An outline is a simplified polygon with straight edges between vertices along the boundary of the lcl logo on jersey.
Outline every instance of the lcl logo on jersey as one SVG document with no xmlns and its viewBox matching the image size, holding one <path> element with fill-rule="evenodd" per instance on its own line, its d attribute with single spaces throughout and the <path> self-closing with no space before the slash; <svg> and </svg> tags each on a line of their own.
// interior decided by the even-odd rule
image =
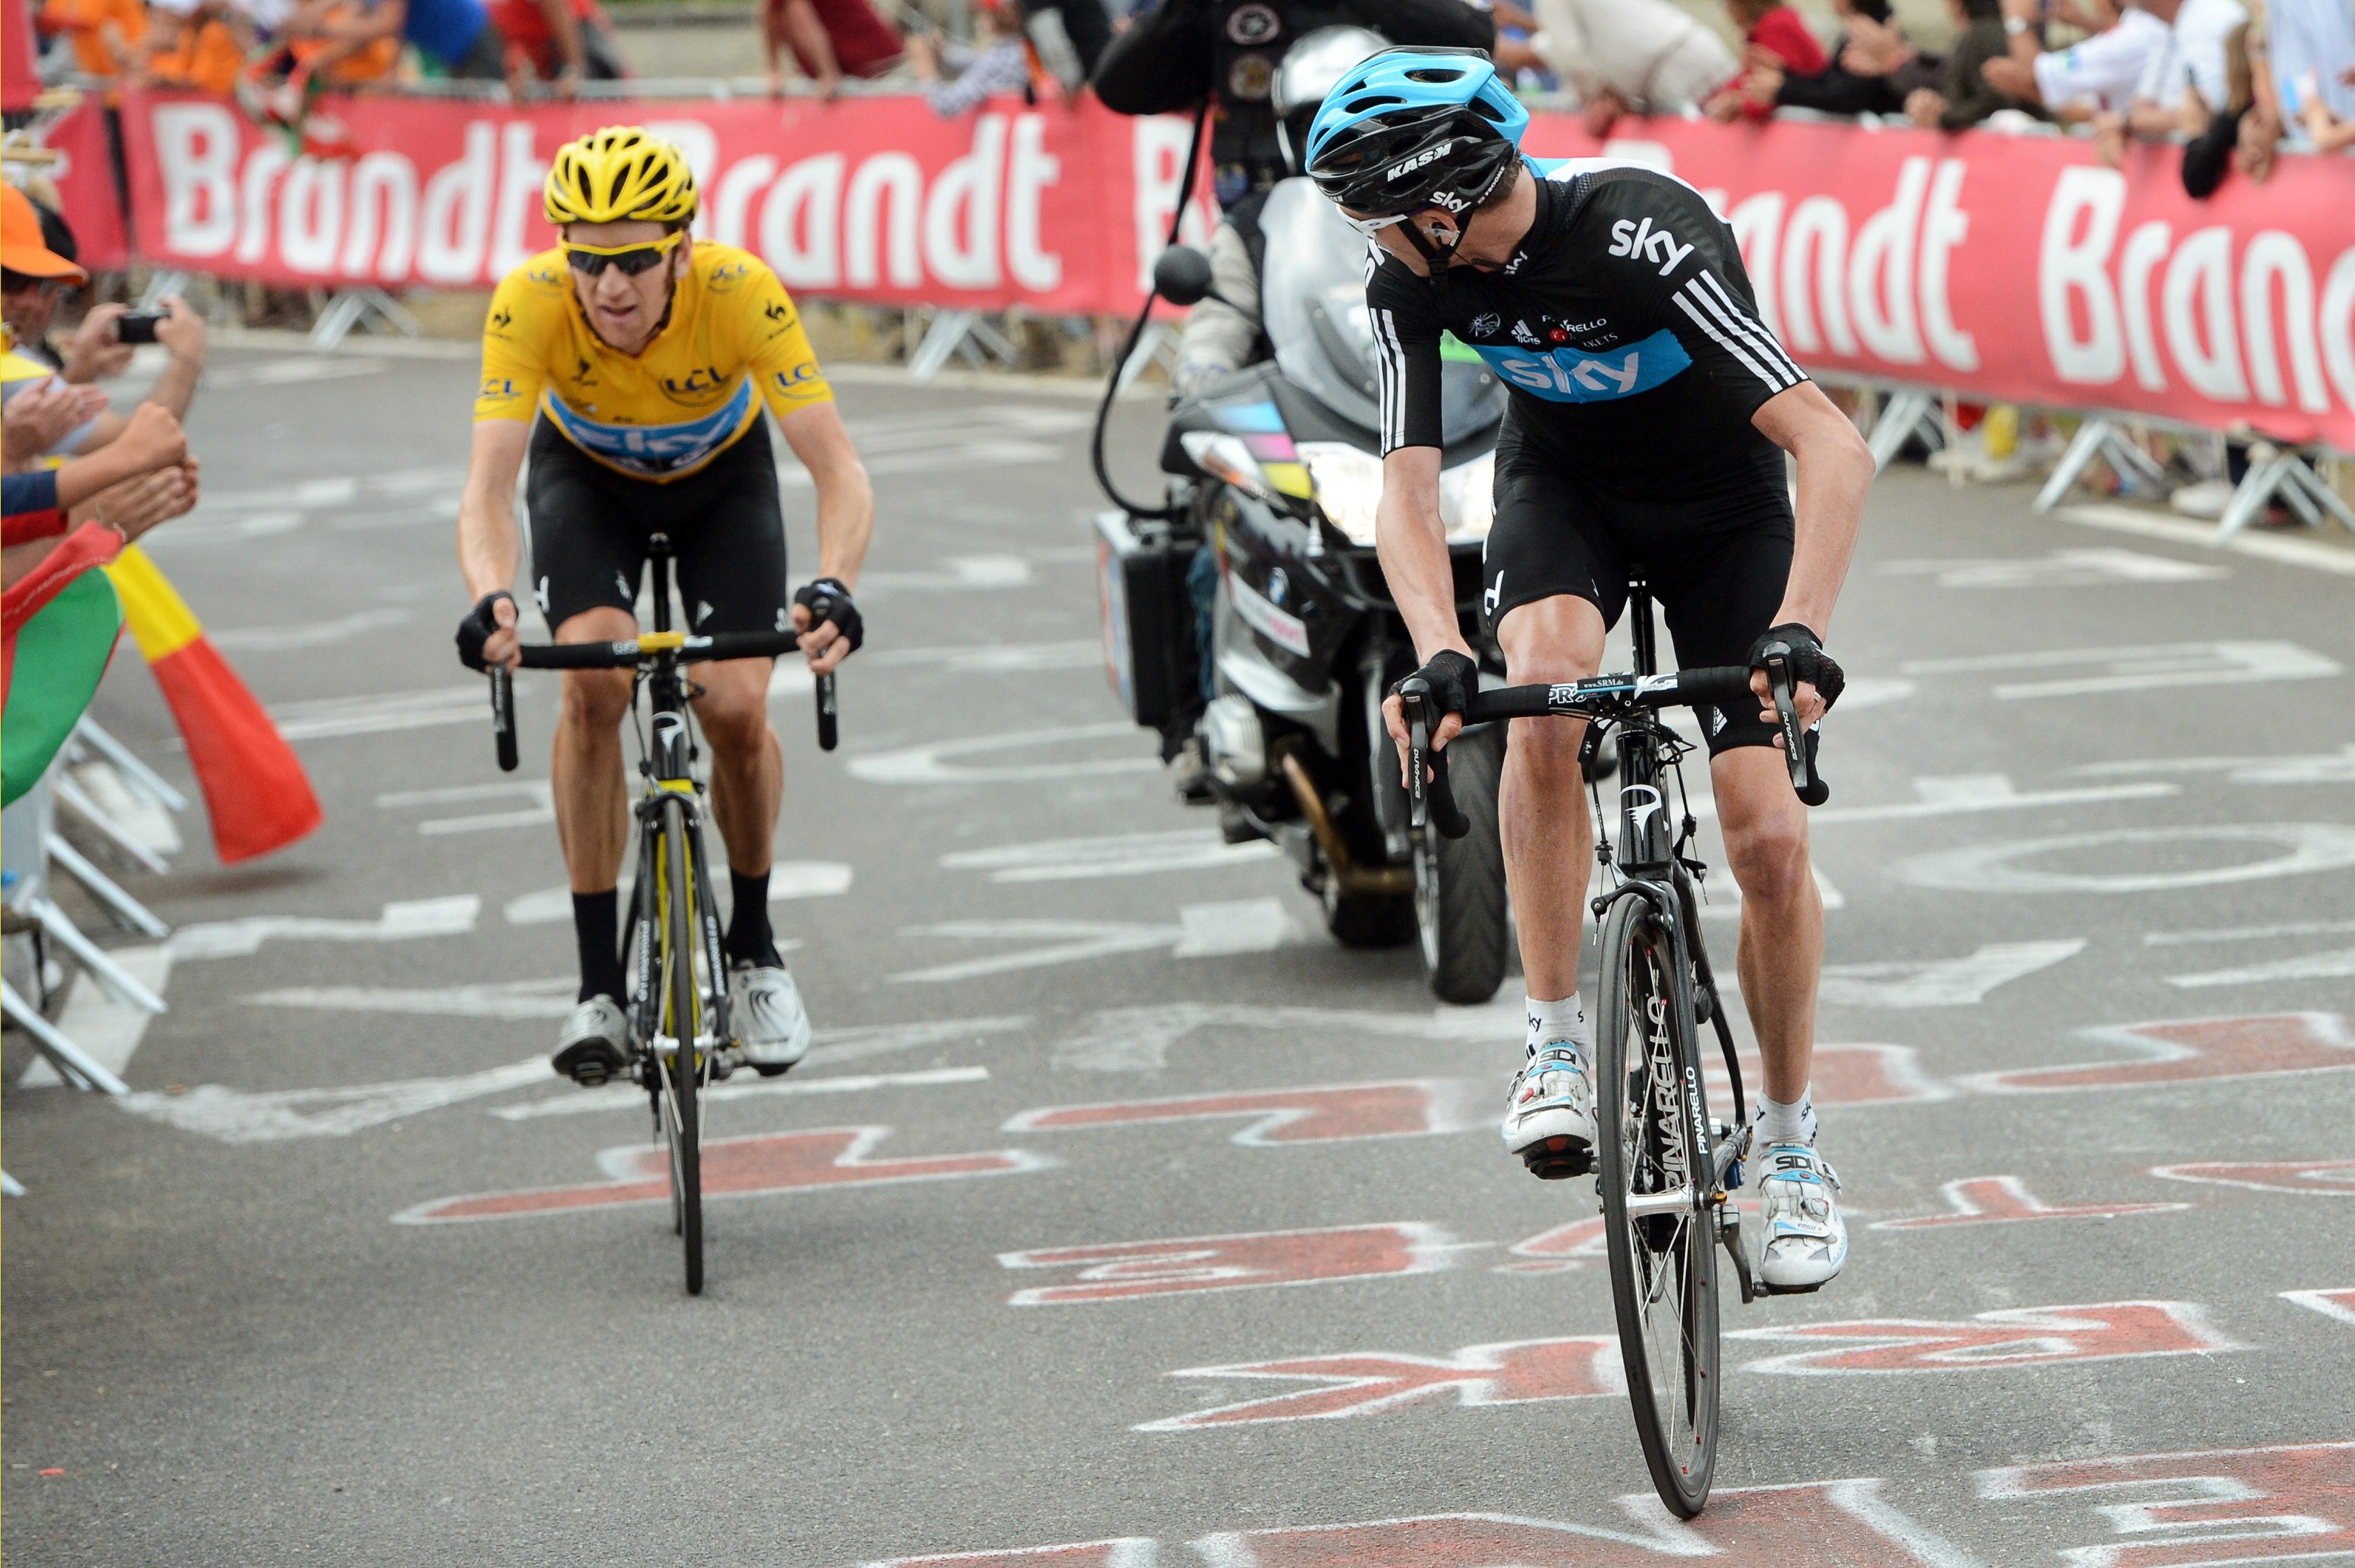
<svg viewBox="0 0 2355 1568">
<path fill-rule="evenodd" d="M 1668 229 L 1654 229 L 1648 216 L 1639 221 L 1620 219 L 1611 229 L 1613 242 L 1607 253 L 1614 258 L 1634 258 L 1658 264 L 1658 274 L 1665 277 L 1695 248 L 1689 244 L 1679 245 Z"/>
</svg>

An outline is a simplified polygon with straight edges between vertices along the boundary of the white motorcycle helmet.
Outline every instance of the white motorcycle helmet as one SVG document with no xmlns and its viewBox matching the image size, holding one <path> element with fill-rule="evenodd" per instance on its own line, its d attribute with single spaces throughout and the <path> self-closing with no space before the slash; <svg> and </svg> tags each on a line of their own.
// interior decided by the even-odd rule
<svg viewBox="0 0 2355 1568">
<path fill-rule="evenodd" d="M 1391 46 L 1380 33 L 1358 26 L 1336 25 L 1314 29 L 1298 39 L 1284 55 L 1271 82 L 1271 105 L 1278 117 L 1277 136 L 1287 168 L 1295 176 L 1303 174 L 1302 158 L 1306 131 L 1324 98 L 1354 66 Z"/>
</svg>

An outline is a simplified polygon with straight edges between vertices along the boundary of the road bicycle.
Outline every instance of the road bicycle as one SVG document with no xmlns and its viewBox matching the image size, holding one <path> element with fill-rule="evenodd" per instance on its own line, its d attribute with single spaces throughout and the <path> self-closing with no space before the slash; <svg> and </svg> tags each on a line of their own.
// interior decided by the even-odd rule
<svg viewBox="0 0 2355 1568">
<path fill-rule="evenodd" d="M 1666 707 L 1756 705 L 1749 668 L 1725 667 L 1657 673 L 1650 590 L 1639 572 L 1629 592 L 1636 670 L 1566 683 L 1488 689 L 1474 698 L 1465 725 L 1521 718 L 1570 717 L 1589 722 L 1581 754 L 1590 782 L 1606 733 L 1616 733 L 1619 812 L 1616 850 L 1595 783 L 1596 855 L 1612 885 L 1593 900 L 1600 974 L 1594 1056 L 1596 1145 L 1593 1151 L 1563 1146 L 1531 1155 L 1530 1169 L 1551 1179 L 1596 1172 L 1623 1365 L 1643 1451 L 1658 1496 L 1680 1518 L 1697 1515 L 1708 1499 L 1717 1450 L 1721 1365 L 1714 1252 L 1721 1244 L 1732 1262 L 1744 1305 L 1774 1290 L 1753 1275 L 1730 1192 L 1740 1189 L 1752 1137 L 1736 1048 L 1699 925 L 1697 887 L 1707 869 L 1690 851 L 1697 825 L 1684 790 L 1680 761 L 1692 749 L 1659 716 Z M 1418 838 L 1461 836 L 1468 826 L 1449 793 L 1444 753 L 1427 745 L 1435 720 L 1427 684 L 1412 678 L 1400 687 L 1409 733 L 1410 823 Z M 1792 700 L 1791 649 L 1775 642 L 1762 654 L 1796 791 L 1811 806 L 1829 796 L 1816 766 L 1816 731 L 1802 729 Z M 1710 1025 L 1724 1058 L 1733 1113 L 1732 1126 L 1710 1117 L 1697 1028 Z M 1681 817 L 1672 829 L 1665 783 L 1672 777 Z"/>
<path fill-rule="evenodd" d="M 524 645 L 520 663 L 528 669 L 632 669 L 634 718 L 642 694 L 651 713 L 636 729 L 643 793 L 633 810 L 638 826 L 637 871 L 622 934 L 631 1041 L 621 1077 L 645 1089 L 657 1141 L 666 1147 L 673 1232 L 683 1239 L 686 1291 L 700 1295 L 704 1282 L 700 1101 L 706 1090 L 746 1063 L 730 1024 L 721 925 L 702 836 L 707 783 L 697 772 L 701 754 L 689 703 L 701 690 L 685 674 L 691 662 L 777 657 L 798 647 L 795 632 L 687 635 L 671 627 L 671 549 L 667 535 L 655 532 L 648 540 L 655 630 L 630 641 Z M 490 671 L 493 721 L 500 769 L 512 773 L 518 763 L 511 675 L 503 667 Z M 816 719 L 820 748 L 835 750 L 838 731 L 835 676 L 816 677 Z M 831 606 L 820 600 L 813 620 L 824 620 Z M 593 1075 L 580 1081 L 591 1088 L 605 1081 Z"/>
</svg>

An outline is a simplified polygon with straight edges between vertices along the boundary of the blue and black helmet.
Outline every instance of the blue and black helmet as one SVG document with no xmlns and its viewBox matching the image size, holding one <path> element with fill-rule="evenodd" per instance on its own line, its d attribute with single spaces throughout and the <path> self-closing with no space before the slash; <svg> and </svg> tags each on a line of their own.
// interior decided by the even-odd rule
<svg viewBox="0 0 2355 1568">
<path fill-rule="evenodd" d="M 1527 110 L 1498 77 L 1490 57 L 1477 49 L 1399 47 L 1374 55 L 1351 70 L 1328 92 L 1307 134 L 1307 173 L 1327 197 L 1347 209 L 1375 216 L 1404 214 L 1438 207 L 1461 215 L 1483 205 L 1518 164 L 1518 146 L 1529 121 Z"/>
</svg>

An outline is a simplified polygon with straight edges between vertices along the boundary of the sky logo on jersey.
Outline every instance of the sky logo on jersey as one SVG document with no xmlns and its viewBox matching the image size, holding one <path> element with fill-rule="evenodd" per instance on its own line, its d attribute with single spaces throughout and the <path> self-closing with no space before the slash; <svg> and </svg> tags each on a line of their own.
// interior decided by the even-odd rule
<svg viewBox="0 0 2355 1568">
<path fill-rule="evenodd" d="M 669 475 L 701 464 L 742 430 L 753 410 L 754 393 L 750 379 L 741 381 L 726 405 L 708 416 L 677 423 L 653 425 L 617 425 L 590 420 L 555 397 L 543 399 L 543 406 L 560 429 L 580 448 L 627 472 L 647 475 Z"/>
<path fill-rule="evenodd" d="M 1611 229 L 1613 242 L 1607 253 L 1614 258 L 1633 258 L 1657 264 L 1659 276 L 1666 277 L 1695 248 L 1690 244 L 1678 244 L 1672 233 L 1665 228 L 1655 229 L 1648 215 L 1639 221 L 1624 219 L 1614 222 Z"/>
<path fill-rule="evenodd" d="M 1591 355 L 1566 348 L 1541 353 L 1517 348 L 1474 345 L 1475 350 L 1507 384 L 1548 401 L 1572 403 L 1609 400 L 1636 395 L 1660 386 L 1689 367 L 1691 359 L 1673 333 L 1664 328 L 1640 342 Z"/>
</svg>

